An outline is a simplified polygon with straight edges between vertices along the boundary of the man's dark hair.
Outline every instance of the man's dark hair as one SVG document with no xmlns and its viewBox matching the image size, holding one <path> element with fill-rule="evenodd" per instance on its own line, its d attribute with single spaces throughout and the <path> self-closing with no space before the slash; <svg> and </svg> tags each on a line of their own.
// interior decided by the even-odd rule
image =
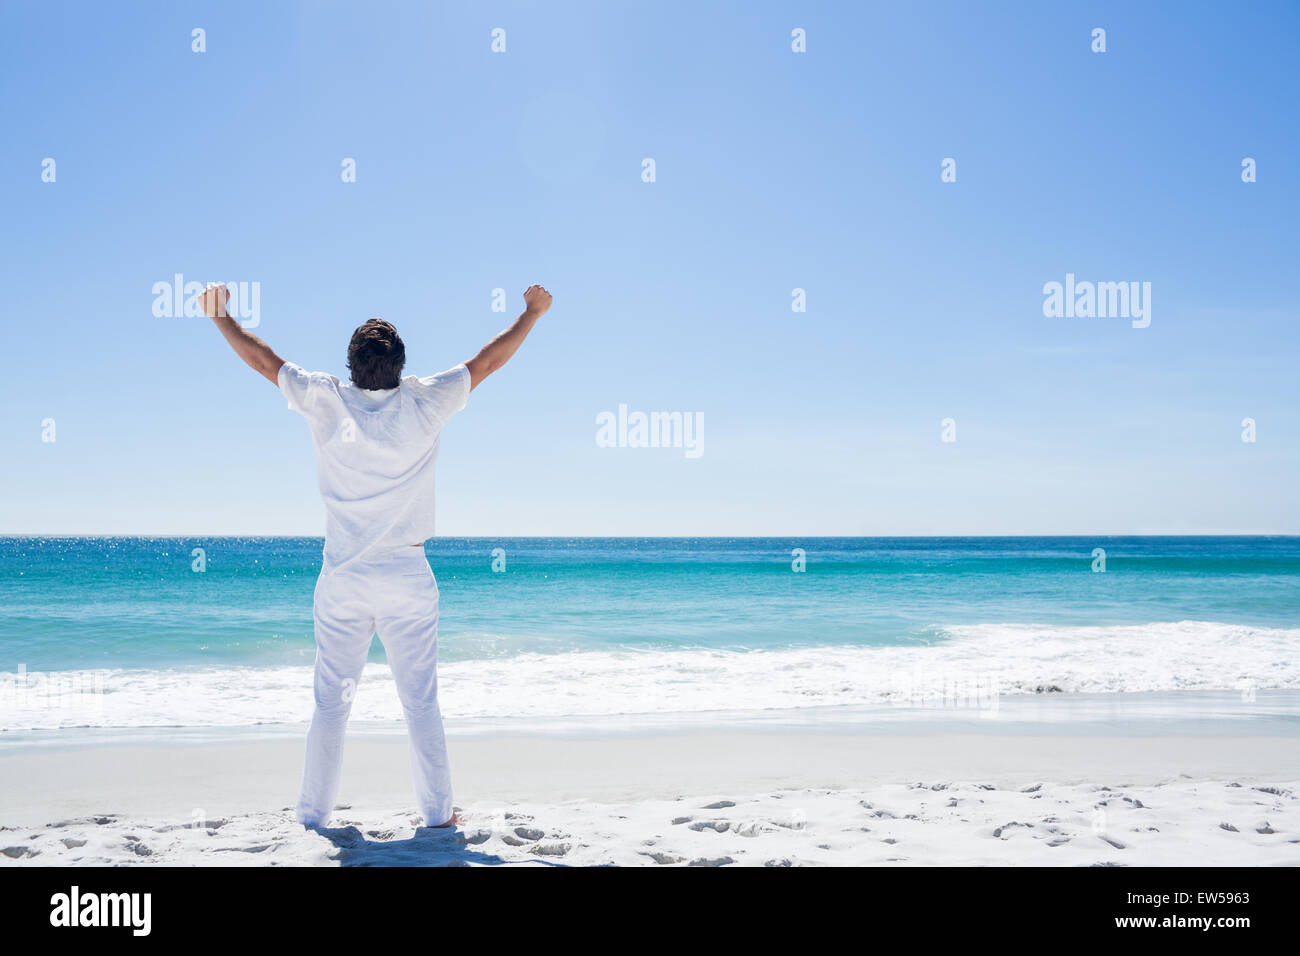
<svg viewBox="0 0 1300 956">
<path fill-rule="evenodd" d="M 405 361 L 404 344 L 393 325 L 381 319 L 373 318 L 356 328 L 349 345 L 347 366 L 350 372 L 352 382 L 359 388 L 369 390 L 398 388 Z"/>
</svg>

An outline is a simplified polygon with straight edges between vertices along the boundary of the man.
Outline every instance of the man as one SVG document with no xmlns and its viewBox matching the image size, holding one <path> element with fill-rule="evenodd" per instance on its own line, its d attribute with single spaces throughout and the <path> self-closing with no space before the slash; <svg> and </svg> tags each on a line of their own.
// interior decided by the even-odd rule
<svg viewBox="0 0 1300 956">
<path fill-rule="evenodd" d="M 354 331 L 348 351 L 349 384 L 327 373 L 311 373 L 283 359 L 226 313 L 229 291 L 216 284 L 201 294 L 203 308 L 241 359 L 281 389 L 291 409 L 304 415 L 312 431 L 319 487 L 327 513 L 322 570 L 314 593 L 314 628 L 317 647 L 314 682 L 315 710 L 308 734 L 305 769 L 296 818 L 307 827 L 327 824 L 339 789 L 344 732 L 353 696 L 375 632 L 384 644 L 408 725 L 411 763 L 419 808 L 427 826 L 456 826 L 436 677 L 438 588 L 422 546 L 434 532 L 434 470 L 442 426 L 465 405 L 470 391 L 508 361 L 552 302 L 551 294 L 537 284 L 524 291 L 525 309 L 515 322 L 466 362 L 432 377 L 400 376 L 405 363 L 404 345 L 392 324 L 373 318 Z"/>
</svg>

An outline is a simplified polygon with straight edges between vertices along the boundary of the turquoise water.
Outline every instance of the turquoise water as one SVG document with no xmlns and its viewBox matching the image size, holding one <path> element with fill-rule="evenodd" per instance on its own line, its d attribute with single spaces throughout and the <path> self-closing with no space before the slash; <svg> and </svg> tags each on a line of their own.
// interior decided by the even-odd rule
<svg viewBox="0 0 1300 956">
<path fill-rule="evenodd" d="M 1086 538 L 436 539 L 425 548 L 441 589 L 440 657 L 449 678 L 474 689 L 472 711 L 509 709 L 492 701 L 491 682 L 520 681 L 523 696 L 548 686 L 572 698 L 570 680 L 587 679 L 653 701 L 667 681 L 721 708 L 794 698 L 790 681 L 767 689 L 756 664 L 795 668 L 810 684 L 797 693 L 818 706 L 848 691 L 868 700 L 888 669 L 940 667 L 952 673 L 975 667 L 996 670 L 1021 689 L 1046 682 L 1068 692 L 1252 685 L 1291 687 L 1300 679 L 1300 537 L 1090 537 Z M 278 686 L 312 662 L 311 602 L 322 542 L 311 538 L 0 538 L 0 673 L 105 671 L 134 681 L 145 711 L 167 710 L 147 689 L 181 679 L 225 688 L 237 681 L 259 714 L 259 680 Z M 565 706 L 618 706 L 596 690 Z M 806 572 L 792 571 L 792 550 L 806 551 Z M 491 570 L 496 548 L 505 550 L 505 573 Z M 1093 572 L 1096 548 L 1105 549 L 1105 572 Z M 193 571 L 195 548 L 204 549 L 206 570 Z M 383 649 L 376 641 L 370 659 L 382 665 Z"/>
<path fill-rule="evenodd" d="M 441 655 L 447 661 L 527 651 L 558 652 L 626 646 L 744 648 L 925 642 L 944 626 L 1007 622 L 1088 625 L 1194 620 L 1286 627 L 1300 626 L 1300 539 L 1294 538 L 1120 538 L 804 539 L 437 539 L 425 548 L 441 590 Z M 311 538 L 1 538 L 0 543 L 0 650 L 38 670 L 221 663 L 262 665 L 300 661 L 312 649 L 311 602 L 322 542 Z M 799 547 L 807 553 L 807 571 L 793 573 L 791 551 Z M 1092 550 L 1106 550 L 1106 572 L 1092 572 Z M 506 571 L 493 573 L 491 551 L 504 548 Z M 206 551 L 206 571 L 191 571 L 195 547 Z"/>
</svg>

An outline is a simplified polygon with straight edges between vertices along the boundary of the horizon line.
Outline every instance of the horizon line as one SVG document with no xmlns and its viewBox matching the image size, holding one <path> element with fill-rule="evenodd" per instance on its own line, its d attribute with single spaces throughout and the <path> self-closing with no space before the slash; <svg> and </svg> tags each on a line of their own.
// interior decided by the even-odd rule
<svg viewBox="0 0 1300 956">
<path fill-rule="evenodd" d="M 1087 532 L 1019 533 L 1009 532 L 970 534 L 830 534 L 814 533 L 792 534 L 615 534 L 513 534 L 437 535 L 426 540 L 423 544 L 442 539 L 496 540 L 504 538 L 527 539 L 588 539 L 592 540 L 627 538 L 673 540 L 684 539 L 744 539 L 783 538 L 866 539 L 993 538 L 1178 537 L 1300 537 L 1300 531 L 1178 531 L 1108 531 L 1104 532 Z M 200 538 L 211 539 L 234 538 L 292 538 L 324 541 L 324 534 L 274 533 L 238 533 L 68 532 L 0 532 L 0 538 Z"/>
</svg>

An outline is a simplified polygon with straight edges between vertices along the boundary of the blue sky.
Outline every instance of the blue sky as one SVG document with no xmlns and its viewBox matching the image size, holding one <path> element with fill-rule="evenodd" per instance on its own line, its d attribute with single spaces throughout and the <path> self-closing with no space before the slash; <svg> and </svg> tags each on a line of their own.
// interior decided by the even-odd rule
<svg viewBox="0 0 1300 956">
<path fill-rule="evenodd" d="M 518 311 L 520 290 L 541 281 L 556 302 L 512 364 L 477 390 L 444 434 L 439 470 L 440 534 L 915 534 L 1300 531 L 1296 232 L 1300 14 L 1289 4 L 594 4 L 28 3 L 0 9 L 0 94 L 7 128 L 0 163 L 6 369 L 0 428 L 4 459 L 0 533 L 322 533 L 308 430 L 270 386 L 241 364 L 205 319 L 154 317 L 152 285 L 173 278 L 260 282 L 260 334 L 287 359 L 342 375 L 349 332 L 374 314 L 394 321 L 406 340 L 410 372 L 427 375 L 466 359 Z M 1151 282 L 1152 323 L 1044 317 L 1042 286 L 1069 273 L 1086 280 Z M 618 407 L 702 413 L 705 451 L 596 447 L 595 416 Z M 509 314 L 490 311 L 495 287 L 511 293 Z M 1258 182 L 1241 182 L 1242 158 L 1256 159 Z M 939 181 L 943 158 L 957 160 L 957 182 Z M 956 419 L 957 442 L 940 441 L 942 419 Z M 357 182 L 341 182 L 340 162 L 356 159 Z M 806 289 L 807 312 L 791 311 L 792 288 Z M 1091 52 L 1093 27 L 1106 29 L 1106 53 Z M 206 53 L 191 52 L 192 28 L 206 30 Z M 791 52 L 793 28 L 806 30 L 807 53 Z M 1240 441 L 1245 417 L 1256 419 L 1257 442 Z M 495 27 L 506 29 L 506 53 L 490 51 Z M 641 181 L 643 158 L 656 160 L 656 182 Z M 56 160 L 56 182 L 41 182 L 44 158 Z M 42 442 L 42 421 L 53 418 L 57 440 Z"/>
</svg>

